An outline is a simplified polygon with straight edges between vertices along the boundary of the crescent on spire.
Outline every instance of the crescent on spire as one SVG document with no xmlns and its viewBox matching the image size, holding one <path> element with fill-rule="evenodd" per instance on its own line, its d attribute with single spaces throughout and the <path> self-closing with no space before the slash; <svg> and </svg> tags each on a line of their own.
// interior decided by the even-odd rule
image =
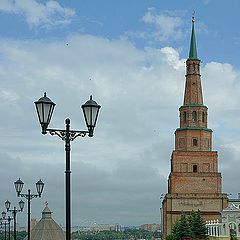
<svg viewBox="0 0 240 240">
<path fill-rule="evenodd" d="M 196 22 L 195 21 L 195 9 L 192 14 L 192 23 Z"/>
</svg>

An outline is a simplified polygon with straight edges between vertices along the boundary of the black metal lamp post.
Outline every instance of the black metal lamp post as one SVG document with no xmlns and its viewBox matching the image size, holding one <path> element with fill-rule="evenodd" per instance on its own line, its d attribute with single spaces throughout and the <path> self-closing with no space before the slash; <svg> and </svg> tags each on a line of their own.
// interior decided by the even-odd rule
<svg viewBox="0 0 240 240">
<path fill-rule="evenodd" d="M 3 239 L 3 236 L 1 235 L 3 235 L 2 222 L 0 222 L 0 230 L 1 240 Z"/>
<path fill-rule="evenodd" d="M 42 191 L 43 193 L 44 184 L 41 180 L 41 178 L 36 184 L 36 189 L 38 194 L 31 194 L 31 190 L 29 188 L 27 194 L 22 194 L 21 192 L 23 188 L 24 183 L 19 179 L 15 182 L 14 183 L 18 198 L 19 197 L 23 197 L 27 199 L 28 201 L 28 238 L 26 239 L 30 240 L 30 217 L 31 213 L 30 202 L 33 198 L 41 197 Z M 23 208 L 23 205 L 22 206 Z"/>
<path fill-rule="evenodd" d="M 21 209 L 17 209 L 14 205 L 14 207 L 15 208 L 11 209 L 10 210 L 11 202 L 7 200 L 5 203 L 5 206 L 7 210 L 7 212 L 12 212 L 14 223 L 14 240 L 16 240 L 16 217 L 17 213 L 22 211 L 24 207 L 24 203 L 25 205 L 24 201 L 20 200 L 22 201 L 19 201 L 19 208 Z"/>
<path fill-rule="evenodd" d="M 96 103 L 92 98 L 92 95 L 86 103 L 81 106 L 83 111 L 88 131 L 70 130 L 70 119 L 65 119 L 66 127 L 64 130 L 58 129 L 48 129 L 49 124 L 53 113 L 54 108 L 56 104 L 49 99 L 44 92 L 44 96 L 35 102 L 37 112 L 40 124 L 42 128 L 42 134 L 47 134 L 48 131 L 52 135 L 56 135 L 61 138 L 65 142 L 66 162 L 66 169 L 65 173 L 66 179 L 66 240 L 71 240 L 71 195 L 70 191 L 71 187 L 70 182 L 70 173 L 71 175 L 70 166 L 70 153 L 71 149 L 70 142 L 79 136 L 84 137 L 88 134 L 89 137 L 93 137 L 94 128 L 95 128 L 98 116 L 99 111 L 101 106 Z"/>
<path fill-rule="evenodd" d="M 5 221 L 3 223 L 3 219 L 1 217 L 1 228 L 2 228 L 4 224 L 4 240 L 6 240 L 6 227 L 8 223 Z"/>
<path fill-rule="evenodd" d="M 5 231 L 5 240 L 6 240 L 6 231 L 7 233 L 6 227 L 8 224 L 8 239 L 10 240 L 10 223 L 12 219 L 13 221 L 13 218 L 9 217 L 11 216 L 6 217 L 6 212 L 3 211 L 2 213 L 2 217 L 1 220 L 4 221 L 3 223 L 5 227 L 4 229 Z"/>
<path fill-rule="evenodd" d="M 7 223 L 4 221 L 3 223 L 3 219 L 1 216 L 0 220 L 1 228 L 1 232 L 3 228 L 3 224 L 4 226 L 4 240 L 6 240 L 6 227 Z M 6 212 L 2 212 L 2 214 L 4 213 Z"/>
</svg>

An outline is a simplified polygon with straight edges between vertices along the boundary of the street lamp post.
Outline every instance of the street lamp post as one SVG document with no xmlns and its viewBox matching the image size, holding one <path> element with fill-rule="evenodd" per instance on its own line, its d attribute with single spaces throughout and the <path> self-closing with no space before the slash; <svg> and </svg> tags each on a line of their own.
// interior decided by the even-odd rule
<svg viewBox="0 0 240 240">
<path fill-rule="evenodd" d="M 8 240 L 10 240 L 10 223 L 12 219 L 13 221 L 13 218 L 9 217 L 11 216 L 6 217 L 6 212 L 3 211 L 2 213 L 2 217 L 1 220 L 4 221 L 3 223 L 5 227 L 5 240 L 6 240 L 6 231 L 7 233 L 6 227 L 8 223 Z"/>
<path fill-rule="evenodd" d="M 6 228 L 8 223 L 6 221 L 2 222 L 3 219 L 1 217 L 1 225 L 4 225 L 4 240 L 6 240 L 6 232 L 7 232 Z"/>
<path fill-rule="evenodd" d="M 21 200 L 19 203 L 20 210 L 19 208 L 18 210 L 15 206 L 13 207 L 15 208 L 11 209 L 10 210 L 11 202 L 7 200 L 5 203 L 5 206 L 7 210 L 7 212 L 12 212 L 14 223 L 14 240 L 16 240 L 16 216 L 18 212 L 22 212 L 25 203 Z"/>
<path fill-rule="evenodd" d="M 3 223 L 3 218 L 0 218 L 1 224 L 1 231 L 4 224 L 4 240 L 6 240 L 6 227 L 7 223 L 5 220 Z"/>
<path fill-rule="evenodd" d="M 49 99 L 44 92 L 44 96 L 35 102 L 37 112 L 40 124 L 42 128 L 42 134 L 47 134 L 48 131 L 52 135 L 56 135 L 61 138 L 65 142 L 66 162 L 65 180 L 66 188 L 65 187 L 66 193 L 66 240 L 71 240 L 71 196 L 70 189 L 71 191 L 70 176 L 71 172 L 70 167 L 70 155 L 71 147 L 70 143 L 76 138 L 80 136 L 84 137 L 88 134 L 89 137 L 93 137 L 94 128 L 95 128 L 98 116 L 99 110 L 101 106 L 96 103 L 92 98 L 92 95 L 86 103 L 81 106 L 83 111 L 85 120 L 88 130 L 89 131 L 75 130 L 70 130 L 70 119 L 66 118 L 65 123 L 66 125 L 64 130 L 60 129 L 48 129 L 49 124 L 53 113 L 54 108 L 56 104 Z"/>
<path fill-rule="evenodd" d="M 28 238 L 26 239 L 30 240 L 30 217 L 31 213 L 30 202 L 33 198 L 41 197 L 42 191 L 43 193 L 44 184 L 41 180 L 41 178 L 36 184 L 36 189 L 38 194 L 31 194 L 31 190 L 29 188 L 27 194 L 22 194 L 21 192 L 23 188 L 24 183 L 19 179 L 15 182 L 14 183 L 18 198 L 19 197 L 23 197 L 27 199 L 28 203 L 28 230 L 27 228 L 28 234 Z"/>
<path fill-rule="evenodd" d="M 3 236 L 1 235 L 3 235 L 2 222 L 0 222 L 0 230 L 1 240 L 3 239 Z"/>
</svg>

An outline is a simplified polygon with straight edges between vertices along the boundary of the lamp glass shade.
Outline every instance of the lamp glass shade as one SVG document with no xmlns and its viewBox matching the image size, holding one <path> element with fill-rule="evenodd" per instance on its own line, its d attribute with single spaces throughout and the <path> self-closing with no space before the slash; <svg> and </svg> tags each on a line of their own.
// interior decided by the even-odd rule
<svg viewBox="0 0 240 240">
<path fill-rule="evenodd" d="M 6 212 L 4 210 L 2 213 L 2 218 L 5 219 L 6 217 Z"/>
<path fill-rule="evenodd" d="M 21 200 L 20 202 L 19 200 L 19 205 L 21 212 L 23 210 L 25 202 Z"/>
<path fill-rule="evenodd" d="M 10 208 L 11 202 L 8 200 L 5 202 L 5 206 L 7 210 L 7 212 Z"/>
<path fill-rule="evenodd" d="M 50 122 L 53 112 L 54 108 L 56 104 L 49 99 L 46 95 L 46 92 L 45 92 L 43 97 L 39 99 L 40 100 L 34 102 L 36 107 L 37 112 L 40 124 L 41 124 L 42 128 L 44 133 L 46 133 L 46 130 Z"/>
<path fill-rule="evenodd" d="M 36 184 L 37 193 L 39 194 L 39 198 L 40 197 L 43 191 L 44 185 L 44 184 L 41 180 L 41 178 Z"/>
<path fill-rule="evenodd" d="M 14 181 L 15 188 L 18 195 L 20 194 L 23 188 L 24 183 L 20 180 L 20 177 L 15 183 Z"/>
<path fill-rule="evenodd" d="M 101 107 L 101 106 L 97 104 L 93 99 L 92 101 L 92 96 L 90 96 L 90 100 L 89 100 L 84 104 L 82 106 L 84 116 L 86 124 L 89 130 L 93 130 L 96 125 L 97 120 L 99 111 Z"/>
</svg>

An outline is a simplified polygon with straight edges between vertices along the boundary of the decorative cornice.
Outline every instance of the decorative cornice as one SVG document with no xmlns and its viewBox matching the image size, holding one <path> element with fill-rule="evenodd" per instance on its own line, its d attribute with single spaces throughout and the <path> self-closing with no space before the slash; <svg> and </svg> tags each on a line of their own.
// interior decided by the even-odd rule
<svg viewBox="0 0 240 240">
<path fill-rule="evenodd" d="M 208 109 L 208 107 L 202 104 L 187 104 L 183 105 L 179 108 L 186 107 L 203 107 Z"/>
<path fill-rule="evenodd" d="M 207 128 L 201 127 L 186 127 L 182 128 L 177 128 L 176 131 L 192 130 L 201 130 L 210 132 L 214 132 L 212 130 Z"/>
</svg>

